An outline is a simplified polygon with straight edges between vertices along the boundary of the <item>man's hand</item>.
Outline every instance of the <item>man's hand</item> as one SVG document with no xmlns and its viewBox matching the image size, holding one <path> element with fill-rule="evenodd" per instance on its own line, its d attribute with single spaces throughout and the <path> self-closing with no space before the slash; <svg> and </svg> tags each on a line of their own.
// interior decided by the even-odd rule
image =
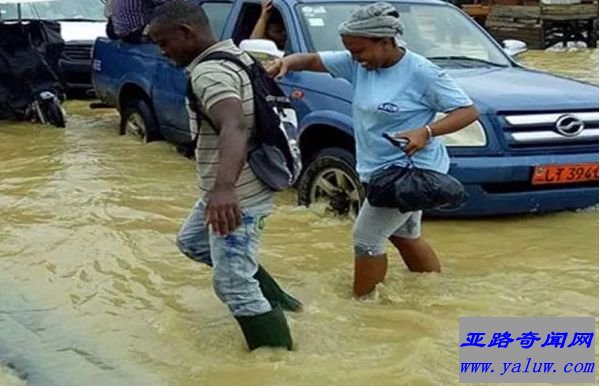
<svg viewBox="0 0 600 388">
<path fill-rule="evenodd" d="M 209 194 L 206 208 L 205 217 L 206 224 L 212 227 L 213 232 L 219 235 L 225 236 L 237 229 L 241 224 L 241 212 L 238 199 L 233 186 L 227 187 L 219 187 L 215 186 L 212 192 Z"/>
<path fill-rule="evenodd" d="M 405 153 L 410 156 L 417 152 L 425 147 L 429 139 L 429 133 L 425 127 L 421 127 L 407 132 L 399 132 L 390 136 L 397 139 L 404 138 L 408 139 L 408 144 L 404 148 Z"/>
<path fill-rule="evenodd" d="M 274 60 L 270 61 L 265 64 L 265 69 L 268 75 L 275 78 L 275 79 L 279 79 L 285 76 L 289 71 L 289 67 L 286 62 L 283 58 L 279 58 Z"/>
</svg>

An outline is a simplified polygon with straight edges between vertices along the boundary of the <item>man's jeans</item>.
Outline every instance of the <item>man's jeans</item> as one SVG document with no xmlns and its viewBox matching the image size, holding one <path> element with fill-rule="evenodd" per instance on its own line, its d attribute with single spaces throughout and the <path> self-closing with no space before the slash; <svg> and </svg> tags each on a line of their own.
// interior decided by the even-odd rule
<svg viewBox="0 0 600 388">
<path fill-rule="evenodd" d="M 177 236 L 177 244 L 182 253 L 196 261 L 201 262 L 213 267 L 213 287 L 220 300 L 228 306 L 234 316 L 252 316 L 261 314 L 271 311 L 271 306 L 264 297 L 259 287 L 259 282 L 252 277 L 258 271 L 258 264 L 256 258 L 260 243 L 260 237 L 266 217 L 270 212 L 272 206 L 271 202 L 244 208 L 242 210 L 242 223 L 239 228 L 228 235 L 224 236 L 214 234 L 205 223 L 205 203 L 200 199 L 195 205 Z"/>
</svg>

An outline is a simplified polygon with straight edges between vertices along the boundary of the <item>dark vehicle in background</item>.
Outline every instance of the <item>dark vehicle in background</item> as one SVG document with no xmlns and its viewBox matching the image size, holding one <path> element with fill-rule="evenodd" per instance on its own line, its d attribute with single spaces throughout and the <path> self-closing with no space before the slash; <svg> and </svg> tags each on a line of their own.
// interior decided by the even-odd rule
<svg viewBox="0 0 600 388">
<path fill-rule="evenodd" d="M 59 63 L 65 78 L 66 86 L 69 91 L 86 91 L 92 89 L 91 80 L 92 48 L 96 38 L 105 36 L 106 19 L 104 15 L 104 2 L 100 0 L 37 0 L 33 1 L 23 1 L 21 8 L 21 20 L 43 20 L 57 22 L 60 26 L 62 38 L 65 42 L 65 47 Z M 14 21 L 19 18 L 18 4 L 3 4 L 0 0 L 0 21 Z"/>
<path fill-rule="evenodd" d="M 44 20 L 21 20 L 21 12 L 19 12 L 17 21 L 6 21 L 0 20 L 0 119 L 10 119 L 35 122 L 48 123 L 58 127 L 65 127 L 65 113 L 61 106 L 64 96 L 64 86 L 58 62 L 63 52 L 64 42 L 60 33 L 60 26 L 57 22 Z M 16 4 L 20 11 L 23 4 L 36 0 L 0 0 L 0 4 Z"/>
</svg>

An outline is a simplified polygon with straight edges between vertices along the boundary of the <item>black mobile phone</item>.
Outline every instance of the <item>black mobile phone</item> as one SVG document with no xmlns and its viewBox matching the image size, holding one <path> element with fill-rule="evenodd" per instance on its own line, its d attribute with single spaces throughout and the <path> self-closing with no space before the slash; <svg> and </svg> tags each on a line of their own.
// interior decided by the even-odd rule
<svg viewBox="0 0 600 388">
<path fill-rule="evenodd" d="M 387 140 L 393 145 L 402 149 L 404 149 L 409 143 L 409 139 L 404 137 L 399 138 L 395 138 L 390 135 L 391 134 L 385 133 L 384 132 L 383 137 Z"/>
</svg>

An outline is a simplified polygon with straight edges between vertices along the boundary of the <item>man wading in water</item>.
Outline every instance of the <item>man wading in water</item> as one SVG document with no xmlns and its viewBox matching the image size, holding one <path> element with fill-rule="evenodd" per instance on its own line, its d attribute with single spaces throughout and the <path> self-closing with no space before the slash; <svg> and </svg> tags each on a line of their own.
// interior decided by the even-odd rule
<svg viewBox="0 0 600 388">
<path fill-rule="evenodd" d="M 254 99 L 251 81 L 247 73 L 232 61 L 222 60 L 201 60 L 213 52 L 226 52 L 234 55 L 248 66 L 254 62 L 230 40 L 219 42 L 213 33 L 206 15 L 200 6 L 181 0 L 174 0 L 158 8 L 150 25 L 149 35 L 161 48 L 162 54 L 174 61 L 177 66 L 184 67 L 190 80 L 190 87 L 198 105 L 189 110 L 191 131 L 197 137 L 196 156 L 201 195 L 177 236 L 178 247 L 187 256 L 196 261 L 212 266 L 214 290 L 221 301 L 227 305 L 242 329 L 250 350 L 264 346 L 292 348 L 292 339 L 283 310 L 300 311 L 301 303 L 282 290 L 264 268 L 259 266 L 256 259 L 265 218 L 272 209 L 273 191 L 257 178 L 246 162 L 248 137 L 255 126 Z M 202 111 L 214 125 L 214 129 L 205 119 L 198 125 L 195 111 Z"/>
</svg>

